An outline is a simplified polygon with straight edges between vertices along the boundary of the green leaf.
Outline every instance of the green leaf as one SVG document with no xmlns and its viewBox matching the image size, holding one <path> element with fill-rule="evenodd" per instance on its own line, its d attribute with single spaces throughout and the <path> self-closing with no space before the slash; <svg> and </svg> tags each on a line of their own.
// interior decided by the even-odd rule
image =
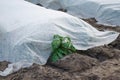
<svg viewBox="0 0 120 80">
<path fill-rule="evenodd" d="M 55 50 L 60 47 L 61 43 L 61 40 L 59 36 L 55 35 L 53 40 L 52 43 L 52 49 Z"/>
<path fill-rule="evenodd" d="M 57 54 L 55 53 L 53 53 L 50 59 L 52 62 L 56 62 L 59 58 Z"/>
<path fill-rule="evenodd" d="M 61 51 L 62 50 L 58 50 L 58 54 L 57 54 L 60 60 L 62 57 L 64 57 L 64 56 Z"/>
</svg>

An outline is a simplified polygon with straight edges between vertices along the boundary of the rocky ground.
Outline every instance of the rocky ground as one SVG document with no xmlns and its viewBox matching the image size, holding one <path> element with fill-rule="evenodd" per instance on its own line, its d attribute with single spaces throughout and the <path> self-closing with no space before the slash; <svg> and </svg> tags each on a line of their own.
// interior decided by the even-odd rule
<svg viewBox="0 0 120 80">
<path fill-rule="evenodd" d="M 42 66 L 35 64 L 29 68 L 22 69 L 17 72 L 14 73 L 6 77 L 4 77 L 0 76 L 0 80 L 120 80 L 120 36 L 119 36 L 116 41 L 112 42 L 111 44 L 98 47 L 93 48 L 85 51 L 76 51 L 78 52 L 67 56 L 55 63 L 49 63 L 43 66 Z M 95 27 L 99 30 L 113 30 L 119 32 L 120 32 L 120 27 L 116 27 L 106 26 L 98 24 L 95 23 L 97 22 L 96 20 L 92 18 L 93 19 L 82 19 L 89 23 Z M 3 61 L 5 62 L 0 62 L 0 70 L 4 70 L 7 67 L 8 63 L 9 62 Z"/>
</svg>

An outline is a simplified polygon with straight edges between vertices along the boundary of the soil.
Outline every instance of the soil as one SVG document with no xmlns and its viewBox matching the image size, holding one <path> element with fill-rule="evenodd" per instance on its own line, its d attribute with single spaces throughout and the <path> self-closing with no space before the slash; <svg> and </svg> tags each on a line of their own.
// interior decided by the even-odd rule
<svg viewBox="0 0 120 80">
<path fill-rule="evenodd" d="M 67 56 L 55 63 L 47 63 L 46 65 L 42 66 L 35 64 L 34 63 L 31 67 L 19 70 L 19 71 L 9 75 L 5 77 L 0 76 L 0 80 L 120 80 L 120 35 L 115 41 L 108 45 L 106 45 L 89 49 L 85 51 L 77 51 L 77 53 L 74 53 Z M 84 20 L 92 25 L 96 28 L 101 31 L 106 30 L 113 30 L 119 32 L 120 32 L 120 27 L 115 27 L 107 26 L 95 23 L 98 22 L 93 18 L 90 19 L 82 19 Z M 9 62 L 3 61 L 4 62 L 0 62 L 0 70 L 4 70 L 7 66 Z"/>
</svg>

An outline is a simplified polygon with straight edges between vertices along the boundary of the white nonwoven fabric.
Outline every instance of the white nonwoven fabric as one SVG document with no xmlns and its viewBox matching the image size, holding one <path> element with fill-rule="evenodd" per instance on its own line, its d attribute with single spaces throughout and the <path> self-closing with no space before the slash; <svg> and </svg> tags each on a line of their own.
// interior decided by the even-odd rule
<svg viewBox="0 0 120 80">
<path fill-rule="evenodd" d="M 21 0 L 0 0 L 0 61 L 8 61 L 13 63 L 4 71 L 2 72 L 1 70 L 0 75 L 5 76 L 20 69 L 21 68 L 28 67 L 32 65 L 32 63 L 36 63 L 42 65 L 46 64 L 47 61 L 51 53 L 51 43 L 53 39 L 53 36 L 56 34 L 63 36 L 68 36 L 71 38 L 72 42 L 76 49 L 81 50 L 85 50 L 93 47 L 102 45 L 107 44 L 113 41 L 118 37 L 119 33 L 112 31 L 108 31 L 102 32 L 97 30 L 87 23 L 77 18 L 62 12 L 58 11 L 51 10 L 43 8 L 28 2 Z"/>
<path fill-rule="evenodd" d="M 67 13 L 71 14 L 80 18 L 93 18 L 93 17 L 98 21 L 99 21 L 98 23 L 110 25 L 115 25 L 120 26 L 120 0 L 26 0 L 32 2 L 36 4 L 39 3 L 43 5 L 45 7 L 53 9 L 57 9 L 55 10 L 62 8 L 62 9 L 66 9 L 67 11 Z"/>
<path fill-rule="evenodd" d="M 30 63 L 26 61 L 22 61 L 18 62 L 9 64 L 7 68 L 3 71 L 0 71 L 0 75 L 2 76 L 6 76 L 19 70 L 22 68 L 26 68 L 31 66 L 33 63 Z"/>
</svg>

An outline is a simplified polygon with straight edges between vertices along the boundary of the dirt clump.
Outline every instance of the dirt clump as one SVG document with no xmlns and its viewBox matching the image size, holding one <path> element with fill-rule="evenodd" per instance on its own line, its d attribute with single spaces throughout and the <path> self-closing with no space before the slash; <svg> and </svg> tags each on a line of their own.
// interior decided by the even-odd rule
<svg viewBox="0 0 120 80">
<path fill-rule="evenodd" d="M 35 64 L 29 68 L 27 68 L 19 70 L 19 71 L 7 76 L 8 77 L 2 77 L 1 75 L 0 80 L 76 80 L 75 77 L 72 76 L 71 78 L 70 74 L 69 76 L 67 72 L 63 72 L 63 74 L 60 70 L 56 69 L 55 69 L 49 66 L 42 66 Z"/>
<path fill-rule="evenodd" d="M 110 73 L 112 74 L 102 79 L 103 80 L 120 80 L 120 70 L 118 70 L 112 73 Z"/>
<path fill-rule="evenodd" d="M 108 60 L 106 59 L 111 59 L 115 58 L 116 59 L 120 58 L 120 50 L 113 48 L 112 48 L 108 46 L 100 46 L 102 47 L 97 47 L 93 48 L 83 51 L 78 51 L 78 53 L 81 53 L 79 54 L 90 56 L 90 57 L 98 59 L 100 62 L 103 61 Z"/>
<path fill-rule="evenodd" d="M 81 72 L 87 69 L 89 69 L 93 67 L 94 66 L 99 64 L 99 61 L 98 60 L 84 55 L 80 55 L 80 54 L 75 53 L 70 55 L 69 55 L 65 57 L 57 62 L 50 64 L 51 65 L 64 70 L 66 71 L 73 72 L 77 71 Z"/>
<path fill-rule="evenodd" d="M 2 71 L 8 66 L 9 62 L 5 61 L 1 62 L 0 63 L 0 71 Z"/>
</svg>

